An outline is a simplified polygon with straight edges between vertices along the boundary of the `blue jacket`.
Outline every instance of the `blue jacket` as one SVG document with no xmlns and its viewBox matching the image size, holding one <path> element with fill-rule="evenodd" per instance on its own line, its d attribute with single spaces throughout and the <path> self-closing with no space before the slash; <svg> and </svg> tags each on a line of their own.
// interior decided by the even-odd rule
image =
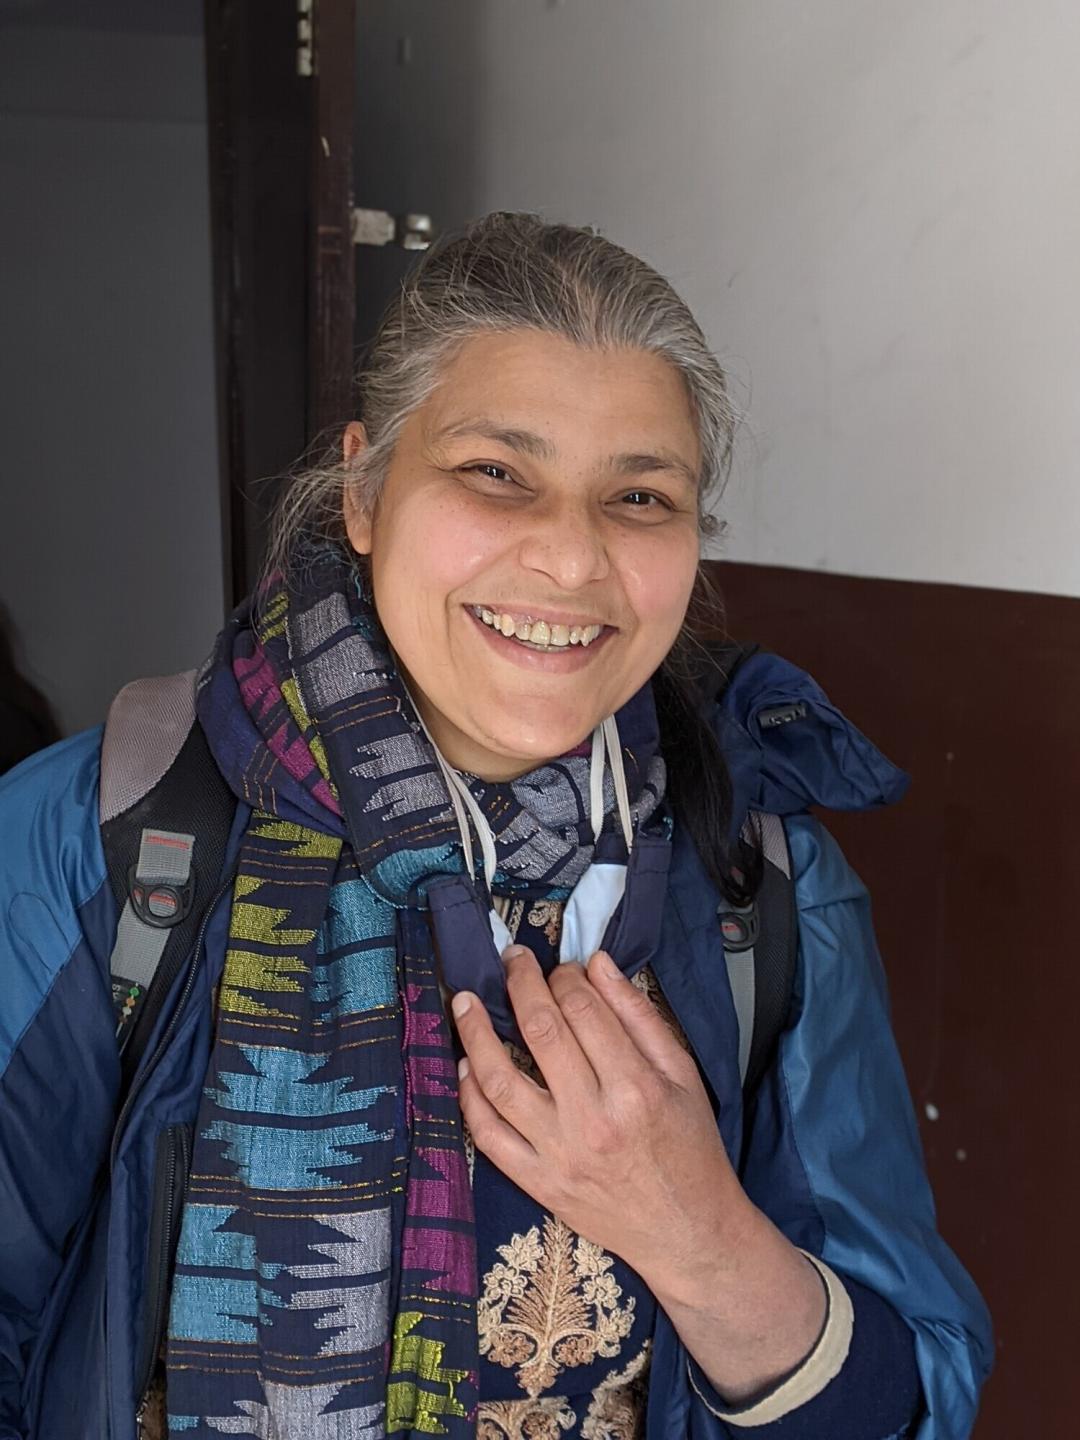
<svg viewBox="0 0 1080 1440">
<path fill-rule="evenodd" d="M 717 1098 L 720 1130 L 751 1197 L 793 1242 L 823 1259 L 847 1281 L 856 1311 L 855 1339 L 845 1370 L 816 1400 L 754 1434 L 839 1440 L 961 1440 L 969 1434 L 992 1353 L 988 1317 L 976 1288 L 938 1235 L 911 1102 L 894 1041 L 866 892 L 808 807 L 863 808 L 896 799 L 904 779 L 831 705 L 809 677 L 772 655 L 756 654 L 739 667 L 715 717 L 740 806 L 784 815 L 792 857 L 799 925 L 799 960 L 793 1009 L 774 1064 L 761 1085 L 751 1133 L 744 1137 L 735 1012 L 724 969 L 715 895 L 692 846 L 677 828 L 662 946 L 652 966 Z M 206 943 L 177 979 L 120 1122 L 116 1119 L 119 1073 L 108 967 L 118 914 L 106 871 L 98 820 L 100 728 L 50 747 L 0 782 L 0 1440 L 133 1440 L 147 1342 L 160 1296 L 148 1243 L 162 1140 L 194 1122 L 211 1039 L 211 954 L 224 954 L 225 902 L 208 915 Z M 659 1312 L 650 1378 L 647 1440 L 713 1440 L 745 1433 L 712 1414 L 723 1405 Z M 882 1354 L 897 1353 L 896 1332 L 916 1355 L 922 1401 L 898 1364 L 893 1390 L 882 1376 Z M 760 724 L 778 706 L 796 717 L 787 725 Z M 239 805 L 229 849 L 235 852 L 248 812 Z"/>
</svg>

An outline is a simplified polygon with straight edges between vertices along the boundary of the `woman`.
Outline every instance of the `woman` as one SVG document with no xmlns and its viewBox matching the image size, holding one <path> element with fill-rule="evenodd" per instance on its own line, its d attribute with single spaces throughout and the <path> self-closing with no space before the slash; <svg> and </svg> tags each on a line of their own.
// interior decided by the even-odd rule
<svg viewBox="0 0 1080 1440">
<path fill-rule="evenodd" d="M 5 862 L 5 1088 L 0 1137 L 5 1233 L 0 1243 L 0 1436 L 131 1438 L 137 1428 L 189 1435 L 584 1437 L 772 1435 L 957 1440 L 969 1432 L 990 1346 L 982 1302 L 936 1230 L 862 890 L 807 805 L 868 806 L 898 793 L 901 778 L 796 670 L 752 655 L 727 682 L 700 643 L 716 613 L 691 616 L 701 534 L 731 451 L 733 420 L 722 373 L 685 305 L 649 266 L 592 233 L 498 213 L 433 248 L 387 312 L 360 379 L 361 421 L 347 426 L 340 463 L 301 476 L 282 508 L 265 584 L 226 626 L 194 696 L 201 731 L 232 798 L 223 883 L 192 956 L 171 987 L 117 1125 L 119 1075 L 108 969 L 118 923 L 98 836 L 100 734 L 74 738 L 18 771 L 0 792 L 5 834 L 29 837 Z M 773 1064 L 743 1116 L 737 1018 L 723 963 L 717 904 L 747 902 L 762 869 L 748 810 L 784 814 L 801 936 L 795 1003 Z M 763 726 L 779 704 L 799 725 Z M 166 1289 L 153 1277 L 176 1245 Z"/>
</svg>

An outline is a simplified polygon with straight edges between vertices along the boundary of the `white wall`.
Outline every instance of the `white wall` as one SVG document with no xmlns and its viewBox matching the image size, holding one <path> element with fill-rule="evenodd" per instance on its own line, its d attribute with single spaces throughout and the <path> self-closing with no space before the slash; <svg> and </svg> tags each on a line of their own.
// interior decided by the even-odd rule
<svg viewBox="0 0 1080 1440">
<path fill-rule="evenodd" d="M 692 305 L 750 400 L 741 467 L 724 502 L 730 558 L 851 573 L 1080 594 L 1080 166 L 1079 8 L 1073 0 L 818 0 L 813 6 L 766 0 L 454 0 L 459 38 L 448 37 L 444 0 L 371 0 L 361 52 L 360 178 L 376 191 L 451 223 L 491 208 L 525 208 L 593 224 L 664 269 Z M 401 64 L 397 38 L 411 36 L 411 61 Z"/>
<path fill-rule="evenodd" d="M 54 704 L 65 732 L 98 722 L 115 690 L 130 678 L 194 666 L 210 648 L 223 614 L 212 320 L 207 140 L 200 4 L 174 0 L 169 9 L 195 32 L 166 34 L 81 31 L 50 25 L 0 28 L 0 186 L 6 214 L 0 232 L 0 407 L 4 438 L 0 456 L 0 599 L 11 612 L 28 670 Z"/>
</svg>

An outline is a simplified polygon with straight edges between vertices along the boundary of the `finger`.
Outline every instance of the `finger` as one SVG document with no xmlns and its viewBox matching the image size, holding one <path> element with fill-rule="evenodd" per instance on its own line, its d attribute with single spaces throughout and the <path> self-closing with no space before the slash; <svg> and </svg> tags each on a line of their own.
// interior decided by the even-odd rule
<svg viewBox="0 0 1080 1440">
<path fill-rule="evenodd" d="M 550 1123 L 552 1100 L 545 1090 L 516 1067 L 495 1031 L 485 1008 L 473 993 L 462 991 L 454 995 L 451 1005 L 459 1035 L 470 1063 L 471 1077 L 495 1110 L 531 1143 Z"/>
<path fill-rule="evenodd" d="M 557 1105 L 571 1103 L 580 1104 L 582 1099 L 599 1094 L 599 1083 L 597 1074 L 583 1050 L 549 983 L 531 951 L 525 946 L 511 946 L 502 954 L 506 969 L 508 994 L 521 1035 L 534 1058 Z M 576 968 L 561 965 L 558 969 Z"/>
<path fill-rule="evenodd" d="M 605 951 L 597 951 L 589 960 L 586 970 L 588 980 L 606 1002 L 637 1049 L 648 1062 L 674 1082 L 684 1084 L 687 1078 L 687 1053 L 662 1015 L 646 994 L 625 977 Z"/>
<path fill-rule="evenodd" d="M 584 1055 L 601 1084 L 614 1075 L 625 1075 L 629 1067 L 642 1062 L 642 1057 L 619 1016 L 600 987 L 590 983 L 584 966 L 574 963 L 560 965 L 550 978 L 549 985 L 561 1012 Z"/>
<path fill-rule="evenodd" d="M 471 1134 L 474 1146 L 515 1183 L 531 1194 L 541 1165 L 536 1150 L 520 1132 L 503 1118 L 487 1098 L 477 1082 L 469 1061 L 466 1057 L 459 1064 L 459 1096 L 463 1116 Z"/>
</svg>

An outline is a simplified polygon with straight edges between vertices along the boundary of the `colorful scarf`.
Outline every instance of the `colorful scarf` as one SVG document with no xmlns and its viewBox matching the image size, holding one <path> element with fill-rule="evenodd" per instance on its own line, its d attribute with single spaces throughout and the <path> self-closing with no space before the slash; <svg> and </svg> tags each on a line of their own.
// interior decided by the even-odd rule
<svg viewBox="0 0 1080 1440">
<path fill-rule="evenodd" d="M 475 973 L 474 948 L 446 917 L 471 908 L 483 931 L 491 896 L 464 869 L 463 852 L 445 781 L 399 676 L 364 582 L 339 556 L 326 554 L 291 588 L 273 584 L 231 618 L 200 681 L 198 713 L 223 775 L 252 812 L 238 858 L 210 1063 L 198 1114 L 172 1292 L 167 1353 L 169 1429 L 198 1439 L 225 1434 L 312 1440 L 411 1434 L 472 1435 L 478 1386 L 476 1244 L 451 1038 L 439 989 L 436 955 L 453 989 L 467 983 L 506 1011 L 501 969 Z M 494 834 L 498 864 L 493 891 L 513 898 L 563 900 L 595 857 L 620 852 L 610 777 L 605 777 L 605 826 L 595 844 L 588 814 L 588 751 L 572 753 L 506 785 L 465 777 Z M 648 687 L 617 716 L 639 851 L 660 824 L 664 774 Z M 629 973 L 650 958 L 640 943 L 615 956 Z M 541 932 L 526 937 L 548 970 L 558 959 Z"/>
</svg>

